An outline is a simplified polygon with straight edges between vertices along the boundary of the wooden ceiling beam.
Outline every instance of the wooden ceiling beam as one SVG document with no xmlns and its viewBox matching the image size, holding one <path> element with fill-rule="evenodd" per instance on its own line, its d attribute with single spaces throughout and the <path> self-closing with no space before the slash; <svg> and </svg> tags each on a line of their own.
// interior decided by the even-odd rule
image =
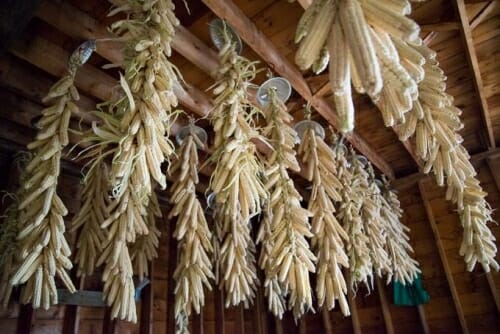
<svg viewBox="0 0 500 334">
<path fill-rule="evenodd" d="M 322 115 L 326 121 L 338 129 L 339 125 L 338 117 L 331 104 L 321 97 L 314 97 L 308 85 L 301 72 L 283 56 L 279 52 L 277 48 L 255 25 L 236 4 L 228 0 L 203 0 L 204 3 L 218 16 L 224 19 L 238 32 L 241 37 L 276 73 L 290 81 L 293 88 Z M 394 172 L 391 166 L 362 138 L 355 132 L 347 136 L 347 140 L 361 153 L 367 157 L 381 172 L 391 179 L 394 179 Z"/>
<path fill-rule="evenodd" d="M 430 24 L 424 24 L 420 25 L 421 29 L 421 31 L 426 32 L 432 31 L 441 32 L 452 31 L 456 31 L 460 29 L 460 25 L 459 22 L 451 21 L 449 22 L 442 22 Z"/>
<path fill-rule="evenodd" d="M 460 31 L 462 36 L 466 57 L 472 72 L 475 91 L 479 99 L 480 109 L 488 141 L 488 148 L 493 149 L 496 147 L 496 142 L 493 130 L 493 126 L 491 121 L 487 99 L 485 92 L 474 43 L 467 13 L 466 5 L 464 0 L 454 0 L 453 3 L 460 21 Z"/>
</svg>

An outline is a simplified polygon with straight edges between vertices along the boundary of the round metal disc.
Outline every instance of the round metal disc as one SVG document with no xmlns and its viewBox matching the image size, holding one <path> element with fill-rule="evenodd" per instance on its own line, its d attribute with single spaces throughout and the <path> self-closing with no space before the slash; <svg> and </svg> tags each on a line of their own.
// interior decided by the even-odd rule
<svg viewBox="0 0 500 334">
<path fill-rule="evenodd" d="M 193 125 L 189 125 L 181 128 L 175 137 L 178 144 L 179 145 L 181 145 L 184 139 L 191 133 L 198 137 L 199 140 L 206 145 L 208 138 L 208 136 L 206 132 L 203 128 Z M 198 147 L 199 149 L 204 148 L 202 147 Z"/>
<path fill-rule="evenodd" d="M 219 51 L 224 45 L 226 37 L 227 36 L 235 46 L 235 49 L 238 54 L 240 54 L 242 50 L 242 42 L 239 36 L 230 25 L 223 20 L 218 18 L 211 21 L 209 25 L 209 30 L 212 41 Z"/>
<path fill-rule="evenodd" d="M 297 133 L 300 140 L 302 140 L 304 134 L 307 129 L 312 128 L 313 128 L 316 135 L 323 139 L 325 138 L 325 131 L 323 127 L 318 123 L 314 121 L 308 120 L 304 120 L 297 123 L 294 128 Z"/>
<path fill-rule="evenodd" d="M 215 193 L 211 192 L 206 196 L 207 209 L 208 208 L 214 211 L 216 204 Z"/>
<path fill-rule="evenodd" d="M 264 82 L 259 88 L 257 92 L 257 99 L 260 105 L 264 107 L 270 102 L 270 98 L 269 91 L 271 89 L 275 89 L 278 98 L 284 103 L 288 100 L 291 95 L 292 90 L 289 81 L 284 78 L 280 77 L 273 77 Z"/>
</svg>

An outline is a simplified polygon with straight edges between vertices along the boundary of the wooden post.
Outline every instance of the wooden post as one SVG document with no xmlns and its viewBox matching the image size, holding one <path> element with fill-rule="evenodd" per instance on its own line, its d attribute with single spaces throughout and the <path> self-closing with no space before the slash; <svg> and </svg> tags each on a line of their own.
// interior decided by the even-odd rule
<svg viewBox="0 0 500 334">
<path fill-rule="evenodd" d="M 350 308 L 352 324 L 353 326 L 353 333 L 356 334 L 361 334 L 361 328 L 358 311 L 357 308 L 355 299 L 352 293 L 352 291 L 350 287 L 348 287 L 348 300 Z"/>
<path fill-rule="evenodd" d="M 244 313 L 244 309 L 243 304 L 241 304 L 237 306 L 236 328 L 238 332 L 239 333 L 244 334 L 245 332 L 245 326 Z"/>
<path fill-rule="evenodd" d="M 115 334 L 116 332 L 116 319 L 111 319 L 111 307 L 106 307 L 103 322 L 103 327 L 102 334 Z"/>
<path fill-rule="evenodd" d="M 203 308 L 201 308 L 200 311 L 200 313 L 198 314 L 193 313 L 192 316 L 192 333 L 195 334 L 202 334 L 204 333 L 203 322 Z"/>
<path fill-rule="evenodd" d="M 223 291 L 217 288 L 215 290 L 215 316 L 216 322 L 215 320 L 216 333 L 219 334 L 225 334 L 224 319 L 224 295 Z"/>
<path fill-rule="evenodd" d="M 65 305 L 65 312 L 64 316 L 62 334 L 79 334 L 79 309 L 78 305 Z M 76 284 L 81 291 L 84 287 L 85 277 L 83 276 L 76 279 L 74 274 L 77 269 L 73 270 L 73 278 Z"/>
<path fill-rule="evenodd" d="M 307 332 L 307 328 L 306 317 L 304 314 L 301 319 L 299 321 L 299 334 L 306 334 Z"/>
<path fill-rule="evenodd" d="M 322 315 L 323 323 L 325 331 L 325 334 L 333 334 L 333 330 L 330 318 L 330 314 L 326 307 L 324 306 L 322 310 L 321 309 Z"/>
<path fill-rule="evenodd" d="M 259 288 L 256 293 L 256 299 L 254 313 L 255 317 L 256 333 L 259 334 L 267 334 L 267 328 L 265 320 L 266 318 L 265 307 L 263 299 L 263 293 L 261 288 Z"/>
<path fill-rule="evenodd" d="M 423 305 L 418 305 L 417 308 L 421 325 L 423 330 L 424 334 L 429 334 L 430 332 L 430 331 L 426 318 L 424 307 Z"/>
<path fill-rule="evenodd" d="M 21 304 L 17 323 L 17 334 L 29 334 L 31 331 L 32 324 L 33 318 L 33 314 L 34 312 L 32 307 L 31 304 Z"/>
<path fill-rule="evenodd" d="M 140 325 L 139 323 L 140 329 L 140 334 L 153 334 L 153 298 L 154 300 L 153 293 L 153 273 L 154 267 L 152 262 L 149 267 L 150 279 L 150 283 L 146 285 L 142 291 L 141 296 L 141 306 Z"/>
<path fill-rule="evenodd" d="M 384 289 L 384 285 L 381 282 L 380 278 L 376 276 L 376 283 L 379 297 L 382 309 L 386 331 L 389 334 L 394 334 L 394 328 L 392 320 L 392 318 L 387 300 Z"/>
<path fill-rule="evenodd" d="M 444 269 L 454 304 L 460 324 L 463 333 L 468 334 L 469 332 L 466 322 L 464 312 L 460 300 L 459 296 L 448 261 L 444 247 L 442 243 L 438 228 L 436 224 L 434 216 L 432 211 L 432 207 L 426 195 L 424 182 L 419 180 L 419 188 L 420 192 L 425 208 L 426 212 L 434 237 Z"/>
<path fill-rule="evenodd" d="M 284 334 L 283 323 L 282 325 L 282 320 L 278 319 L 279 318 L 274 317 L 275 323 L 275 333 L 278 334 Z"/>
</svg>

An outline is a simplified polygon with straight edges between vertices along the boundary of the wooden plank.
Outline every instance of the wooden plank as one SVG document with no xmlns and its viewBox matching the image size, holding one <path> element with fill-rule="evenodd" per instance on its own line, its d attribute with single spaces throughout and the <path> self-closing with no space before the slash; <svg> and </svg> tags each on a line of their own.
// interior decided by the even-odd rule
<svg viewBox="0 0 500 334">
<path fill-rule="evenodd" d="M 389 334 L 393 334 L 395 333 L 392 318 L 384 288 L 385 288 L 381 281 L 379 277 L 376 277 L 376 284 L 379 298 L 385 323 L 386 331 Z"/>
<path fill-rule="evenodd" d="M 31 331 L 33 319 L 33 314 L 34 312 L 32 307 L 31 304 L 21 304 L 17 324 L 17 334 L 29 334 Z"/>
<path fill-rule="evenodd" d="M 439 254 L 445 273 L 456 311 L 460 324 L 463 333 L 468 334 L 469 332 L 466 321 L 464 313 L 456 287 L 454 282 L 453 277 L 447 257 L 445 250 L 441 241 L 441 237 L 437 226 L 435 220 L 431 204 L 427 197 L 424 182 L 419 180 L 419 189 L 426 212 L 428 220 L 432 230 L 438 250 Z"/>
<path fill-rule="evenodd" d="M 252 21 L 234 2 L 227 0 L 202 0 L 215 14 L 224 19 L 239 33 L 241 37 L 261 58 L 267 62 L 270 67 L 280 75 L 288 80 L 294 89 L 320 113 L 326 121 L 338 130 L 339 126 L 338 117 L 331 104 L 321 97 L 314 97 L 308 85 L 301 72 L 284 57 L 278 52 L 277 48 L 255 25 Z M 389 178 L 394 180 L 394 172 L 391 166 L 384 160 L 380 156 L 361 136 L 354 132 L 345 137 L 347 140 Z"/>
<path fill-rule="evenodd" d="M 284 334 L 284 332 L 282 320 L 278 319 L 279 318 L 274 317 L 275 323 L 275 333 L 278 334 Z"/>
<path fill-rule="evenodd" d="M 261 288 L 258 288 L 257 292 L 256 293 L 256 298 L 254 310 L 254 318 L 256 329 L 256 333 L 259 334 L 267 334 L 267 330 L 265 321 L 266 317 L 266 307 L 264 303 L 263 292 Z"/>
<path fill-rule="evenodd" d="M 453 4 L 457 12 L 461 24 L 460 29 L 464 45 L 467 60 L 472 71 L 475 90 L 479 100 L 481 110 L 481 114 L 485 127 L 486 134 L 488 139 L 488 148 L 496 148 L 496 143 L 489 111 L 487 99 L 485 92 L 478 61 L 471 29 L 464 0 L 454 0 Z"/>
<path fill-rule="evenodd" d="M 173 234 L 175 227 L 169 219 L 165 217 L 164 219 L 164 223 L 167 224 L 167 229 L 166 233 L 168 237 L 167 248 L 168 252 L 167 257 L 168 275 L 167 292 L 168 290 L 167 301 L 167 333 L 172 334 L 176 333 L 175 310 L 175 281 L 173 275 L 175 271 L 177 264 L 177 244 L 173 236 Z"/>
</svg>

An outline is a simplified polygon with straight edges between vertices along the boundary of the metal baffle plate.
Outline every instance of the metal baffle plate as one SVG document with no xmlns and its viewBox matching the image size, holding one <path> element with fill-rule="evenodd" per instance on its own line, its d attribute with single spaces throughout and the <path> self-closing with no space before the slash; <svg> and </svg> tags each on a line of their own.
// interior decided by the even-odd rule
<svg viewBox="0 0 500 334">
<path fill-rule="evenodd" d="M 291 91 L 291 86 L 288 80 L 284 78 L 280 77 L 273 77 L 264 82 L 259 88 L 257 92 L 257 99 L 260 105 L 264 107 L 270 102 L 269 89 L 275 89 L 278 98 L 284 103 L 290 98 L 292 90 Z"/>
<path fill-rule="evenodd" d="M 239 36 L 231 26 L 221 19 L 215 19 L 210 22 L 209 27 L 210 36 L 215 46 L 220 50 L 225 45 L 226 36 L 229 37 L 233 44 L 235 44 L 235 49 L 238 54 L 241 54 L 243 45 L 241 40 Z"/>
<path fill-rule="evenodd" d="M 323 139 L 325 138 L 325 131 L 323 127 L 317 122 L 309 120 L 302 120 L 296 124 L 294 128 L 297 133 L 300 140 L 302 140 L 304 134 L 307 129 L 312 128 L 313 128 L 317 136 L 318 136 Z"/>
<path fill-rule="evenodd" d="M 190 132 L 197 136 L 200 141 L 206 145 L 208 138 L 207 132 L 202 128 L 194 125 L 189 125 L 181 128 L 175 137 L 176 141 L 179 146 L 182 145 L 183 140 L 190 134 Z M 199 147 L 197 148 L 201 149 L 204 147 Z"/>
</svg>

